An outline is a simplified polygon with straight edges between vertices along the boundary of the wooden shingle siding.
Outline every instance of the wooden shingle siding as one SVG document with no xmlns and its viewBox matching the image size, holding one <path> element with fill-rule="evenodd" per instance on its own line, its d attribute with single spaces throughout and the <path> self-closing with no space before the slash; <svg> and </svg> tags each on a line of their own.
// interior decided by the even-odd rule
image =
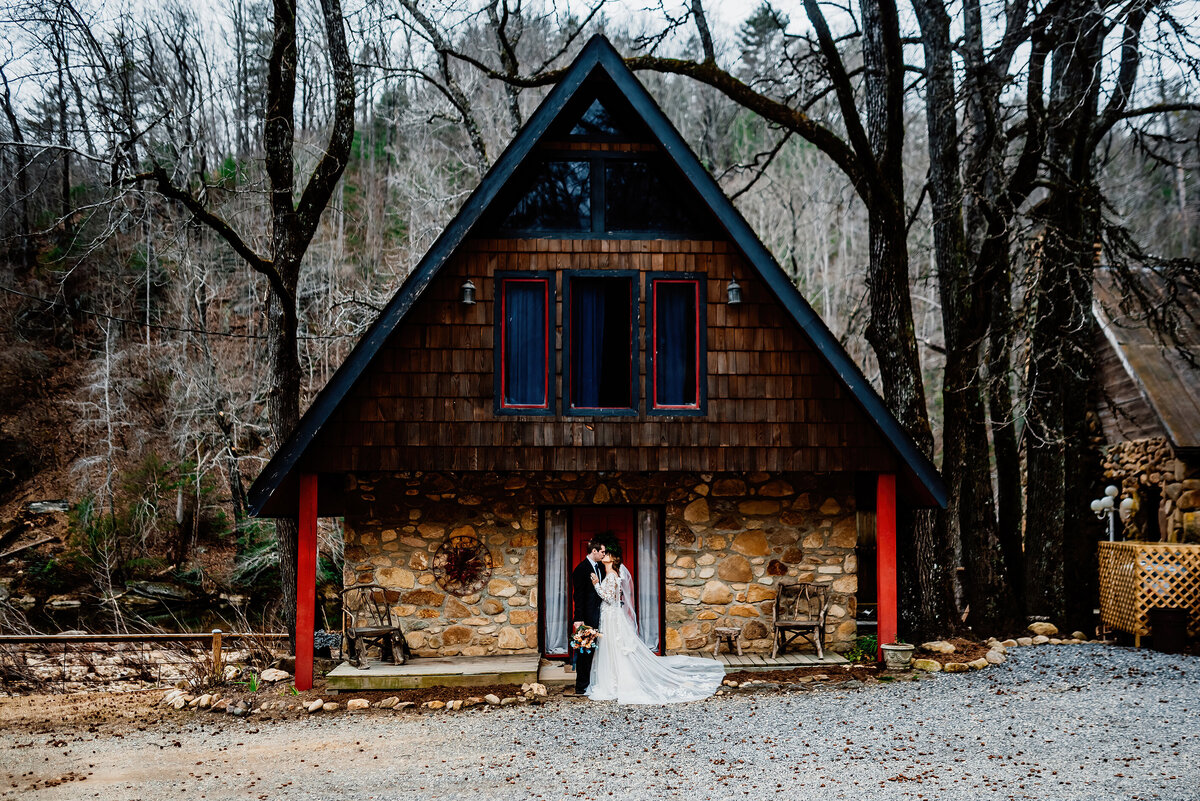
<svg viewBox="0 0 1200 801">
<path fill-rule="evenodd" d="M 320 472 L 424 470 L 649 471 L 895 471 L 896 457 L 857 404 L 764 284 L 725 241 L 536 239 L 514 240 L 469 240 L 439 274 L 329 421 L 304 459 L 309 468 Z M 639 270 L 639 415 L 635 417 L 563 416 L 563 270 Z M 554 271 L 553 404 L 557 417 L 494 415 L 493 303 L 496 271 Z M 646 382 L 647 273 L 687 272 L 706 276 L 707 364 L 707 403 L 705 416 L 647 416 Z M 459 286 L 469 278 L 477 286 L 477 304 L 466 307 L 459 302 Z M 726 283 L 734 276 L 743 287 L 743 304 L 726 304 Z"/>
</svg>

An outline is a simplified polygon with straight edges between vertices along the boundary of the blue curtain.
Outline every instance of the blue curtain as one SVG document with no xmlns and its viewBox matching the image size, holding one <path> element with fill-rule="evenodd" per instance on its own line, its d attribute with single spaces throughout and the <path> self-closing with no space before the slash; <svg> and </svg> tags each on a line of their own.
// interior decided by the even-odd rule
<svg viewBox="0 0 1200 801">
<path fill-rule="evenodd" d="M 655 286 L 655 404 L 666 406 L 689 406 L 697 403 L 696 392 L 696 288 L 693 282 L 684 283 L 659 281 Z"/>
<path fill-rule="evenodd" d="M 572 405 L 581 408 L 595 408 L 600 406 L 601 377 L 605 346 L 606 286 L 600 281 L 577 280 L 572 283 L 571 360 Z"/>
<path fill-rule="evenodd" d="M 505 336 L 503 362 L 505 373 L 505 386 L 504 401 L 506 405 L 531 406 L 544 406 L 546 402 L 546 281 L 508 280 L 503 283 L 505 296 L 504 300 Z"/>
</svg>

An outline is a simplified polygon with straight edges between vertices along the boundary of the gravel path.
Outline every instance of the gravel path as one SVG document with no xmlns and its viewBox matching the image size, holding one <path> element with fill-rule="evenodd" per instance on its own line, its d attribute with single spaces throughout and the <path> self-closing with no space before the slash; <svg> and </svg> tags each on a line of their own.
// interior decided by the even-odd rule
<svg viewBox="0 0 1200 801">
<path fill-rule="evenodd" d="M 0 798 L 77 799 L 342 799 L 708 799 L 808 798 L 831 799 L 1173 799 L 1200 799 L 1200 659 L 1089 644 L 1015 649 L 1009 662 L 977 673 L 932 676 L 913 682 L 726 696 L 675 707 L 628 707 L 563 700 L 540 707 L 516 707 L 416 716 L 372 713 L 269 722 L 171 714 L 163 719 L 92 734 L 79 725 L 47 735 L 0 727 Z"/>
</svg>

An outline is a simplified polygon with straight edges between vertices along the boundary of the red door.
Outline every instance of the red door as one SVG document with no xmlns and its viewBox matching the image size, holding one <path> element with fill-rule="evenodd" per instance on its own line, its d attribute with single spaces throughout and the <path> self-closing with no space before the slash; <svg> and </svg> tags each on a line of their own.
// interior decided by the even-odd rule
<svg viewBox="0 0 1200 801">
<path fill-rule="evenodd" d="M 571 562 L 569 569 L 572 569 L 587 557 L 586 544 L 593 536 L 610 531 L 621 548 L 623 564 L 631 573 L 635 589 L 638 581 L 636 540 L 635 533 L 635 509 L 626 507 L 574 507 L 572 511 L 571 542 L 570 552 Z"/>
</svg>

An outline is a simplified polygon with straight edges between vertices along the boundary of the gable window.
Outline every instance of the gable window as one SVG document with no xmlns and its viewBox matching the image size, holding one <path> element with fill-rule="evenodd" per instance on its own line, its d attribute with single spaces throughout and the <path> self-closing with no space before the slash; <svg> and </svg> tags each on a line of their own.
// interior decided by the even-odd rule
<svg viewBox="0 0 1200 801">
<path fill-rule="evenodd" d="M 567 349 L 564 360 L 567 367 L 567 409 L 569 413 L 637 414 L 635 339 L 633 335 L 636 313 L 635 277 L 632 273 L 596 272 L 568 274 L 566 319 L 567 325 Z"/>
<path fill-rule="evenodd" d="M 528 185 L 500 224 L 500 228 L 508 230 L 548 231 L 590 231 L 592 227 L 592 167 L 588 160 L 546 160 L 537 165 L 528 180 Z"/>
<path fill-rule="evenodd" d="M 599 99 L 594 99 L 568 133 L 573 138 L 593 139 L 616 138 L 628 137 L 628 134 L 616 117 Z"/>
<path fill-rule="evenodd" d="M 692 191 L 673 178 L 672 172 L 664 160 L 630 159 L 604 159 L 603 168 L 604 219 L 603 230 L 610 232 L 654 232 L 675 233 L 698 232 L 705 230 L 704 214 L 696 209 Z"/>
<path fill-rule="evenodd" d="M 497 280 L 495 368 L 497 411 L 527 414 L 552 414 L 550 399 L 551 332 L 550 325 L 550 278 L 546 275 L 524 273 L 519 276 L 498 276 Z"/>
<path fill-rule="evenodd" d="M 698 277 L 651 278 L 650 285 L 650 329 L 648 333 L 649 371 L 651 384 L 650 411 L 675 413 L 686 412 L 701 413 L 705 382 L 704 353 L 703 283 Z"/>
</svg>

